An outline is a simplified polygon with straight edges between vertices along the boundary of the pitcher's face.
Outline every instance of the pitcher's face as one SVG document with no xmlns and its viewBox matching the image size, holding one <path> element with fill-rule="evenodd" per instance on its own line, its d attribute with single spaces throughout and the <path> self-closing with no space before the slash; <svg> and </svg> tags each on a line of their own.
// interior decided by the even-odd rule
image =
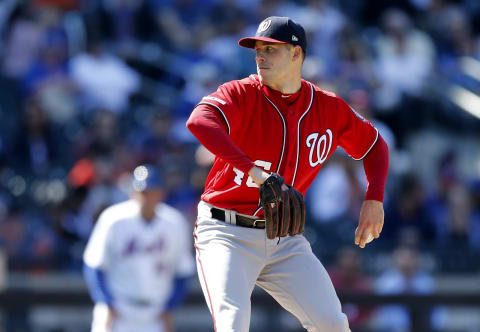
<svg viewBox="0 0 480 332">
<path fill-rule="evenodd" d="M 292 45 L 288 44 L 273 43 L 261 41 L 256 41 L 255 46 L 256 56 L 257 72 L 263 84 L 270 85 L 276 85 L 282 82 L 282 80 L 288 79 L 294 69 L 294 48 Z"/>
</svg>

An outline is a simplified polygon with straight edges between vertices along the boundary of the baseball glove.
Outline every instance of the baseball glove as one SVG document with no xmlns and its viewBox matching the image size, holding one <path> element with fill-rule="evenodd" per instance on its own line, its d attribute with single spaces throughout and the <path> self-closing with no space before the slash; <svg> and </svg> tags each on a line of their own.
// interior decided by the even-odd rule
<svg viewBox="0 0 480 332">
<path fill-rule="evenodd" d="M 292 236 L 303 233 L 305 224 L 305 205 L 303 195 L 290 185 L 284 185 L 284 179 L 276 173 L 272 173 L 260 187 L 260 203 L 264 209 L 266 233 L 269 239 L 273 239 L 277 237 L 283 237 L 288 235 Z"/>
</svg>

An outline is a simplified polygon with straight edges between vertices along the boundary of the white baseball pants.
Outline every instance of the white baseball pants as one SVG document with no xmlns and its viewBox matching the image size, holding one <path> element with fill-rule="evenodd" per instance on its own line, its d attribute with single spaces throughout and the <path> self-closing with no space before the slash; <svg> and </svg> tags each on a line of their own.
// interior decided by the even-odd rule
<svg viewBox="0 0 480 332">
<path fill-rule="evenodd" d="M 93 314 L 92 327 L 91 332 L 163 332 L 164 328 L 163 323 L 158 316 L 151 316 L 150 318 L 140 317 L 143 315 L 137 315 L 131 314 L 127 315 L 120 313 L 118 317 L 115 318 L 110 329 L 106 329 L 107 313 L 108 309 L 106 305 L 102 303 L 98 303 L 94 305 Z"/>
<path fill-rule="evenodd" d="M 346 315 L 342 313 L 340 303 L 330 279 L 322 264 L 312 252 L 310 245 L 303 235 L 292 236 L 271 240 L 267 239 L 264 229 L 255 229 L 236 226 L 211 218 L 210 205 L 201 201 L 198 207 L 198 218 L 194 233 L 198 275 L 206 301 L 212 316 L 216 332 L 249 332 L 251 309 L 250 297 L 256 284 L 265 290 L 281 305 L 298 318 L 304 328 L 311 332 L 350 332 Z"/>
</svg>

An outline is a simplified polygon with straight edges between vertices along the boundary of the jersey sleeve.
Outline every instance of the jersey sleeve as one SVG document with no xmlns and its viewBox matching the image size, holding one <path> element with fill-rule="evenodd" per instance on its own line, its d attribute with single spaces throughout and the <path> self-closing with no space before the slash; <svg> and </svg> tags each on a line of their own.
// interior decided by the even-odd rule
<svg viewBox="0 0 480 332">
<path fill-rule="evenodd" d="M 232 81 L 219 86 L 217 90 L 209 95 L 203 97 L 197 105 L 208 105 L 217 110 L 225 122 L 229 135 L 234 127 L 239 125 L 240 112 L 243 99 L 240 92 L 242 88 Z"/>
<path fill-rule="evenodd" d="M 112 222 L 109 218 L 108 210 L 101 214 L 93 230 L 83 255 L 84 262 L 88 267 L 106 269 L 109 265 L 111 260 Z"/>
<path fill-rule="evenodd" d="M 344 101 L 340 98 L 337 97 L 337 123 L 338 143 L 354 160 L 360 160 L 364 158 L 372 148 L 378 139 L 378 130 L 366 119 L 360 115 Z"/>
<path fill-rule="evenodd" d="M 211 94 L 202 98 L 200 102 L 197 104 L 186 123 L 187 127 L 199 141 L 203 145 L 211 152 L 234 167 L 246 173 L 255 165 L 248 157 L 231 139 L 231 133 L 237 131 L 242 125 L 242 110 L 247 109 L 243 96 L 247 94 L 245 86 L 236 81 L 232 81 L 219 86 L 217 90 Z"/>
<path fill-rule="evenodd" d="M 187 121 L 186 126 L 204 147 L 217 156 L 229 163 L 233 166 L 247 173 L 254 165 L 247 155 L 240 150 L 230 138 L 224 125 L 225 124 L 220 115 L 214 110 L 212 110 L 212 106 L 202 105 L 195 108 Z"/>
<path fill-rule="evenodd" d="M 388 171 L 389 156 L 388 151 L 388 146 L 380 134 L 374 146 L 363 160 L 363 164 L 367 182 L 367 192 L 366 190 L 365 200 L 376 200 L 382 202 L 384 201 L 384 195 L 385 187 Z"/>
</svg>

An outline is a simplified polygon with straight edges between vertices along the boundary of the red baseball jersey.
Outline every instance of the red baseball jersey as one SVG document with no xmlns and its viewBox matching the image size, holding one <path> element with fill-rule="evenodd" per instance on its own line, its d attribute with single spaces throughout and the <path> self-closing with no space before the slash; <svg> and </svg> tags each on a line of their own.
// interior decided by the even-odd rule
<svg viewBox="0 0 480 332">
<path fill-rule="evenodd" d="M 332 154 L 339 145 L 353 158 L 359 160 L 363 158 L 374 145 L 378 137 L 378 130 L 368 121 L 355 112 L 347 103 L 334 94 L 324 91 L 307 81 L 302 80 L 300 91 L 292 95 L 283 95 L 279 92 L 261 84 L 257 75 L 251 75 L 245 79 L 228 82 L 222 85 L 213 93 L 202 98 L 198 105 L 205 105 L 218 111 L 224 120 L 231 140 L 242 151 L 259 167 L 263 168 L 266 172 L 276 172 L 304 195 L 325 162 Z M 259 191 L 257 186 L 244 170 L 237 169 L 217 155 L 209 173 L 201 199 L 218 207 L 235 210 L 239 213 L 250 215 L 262 215 L 259 203 Z"/>
</svg>

